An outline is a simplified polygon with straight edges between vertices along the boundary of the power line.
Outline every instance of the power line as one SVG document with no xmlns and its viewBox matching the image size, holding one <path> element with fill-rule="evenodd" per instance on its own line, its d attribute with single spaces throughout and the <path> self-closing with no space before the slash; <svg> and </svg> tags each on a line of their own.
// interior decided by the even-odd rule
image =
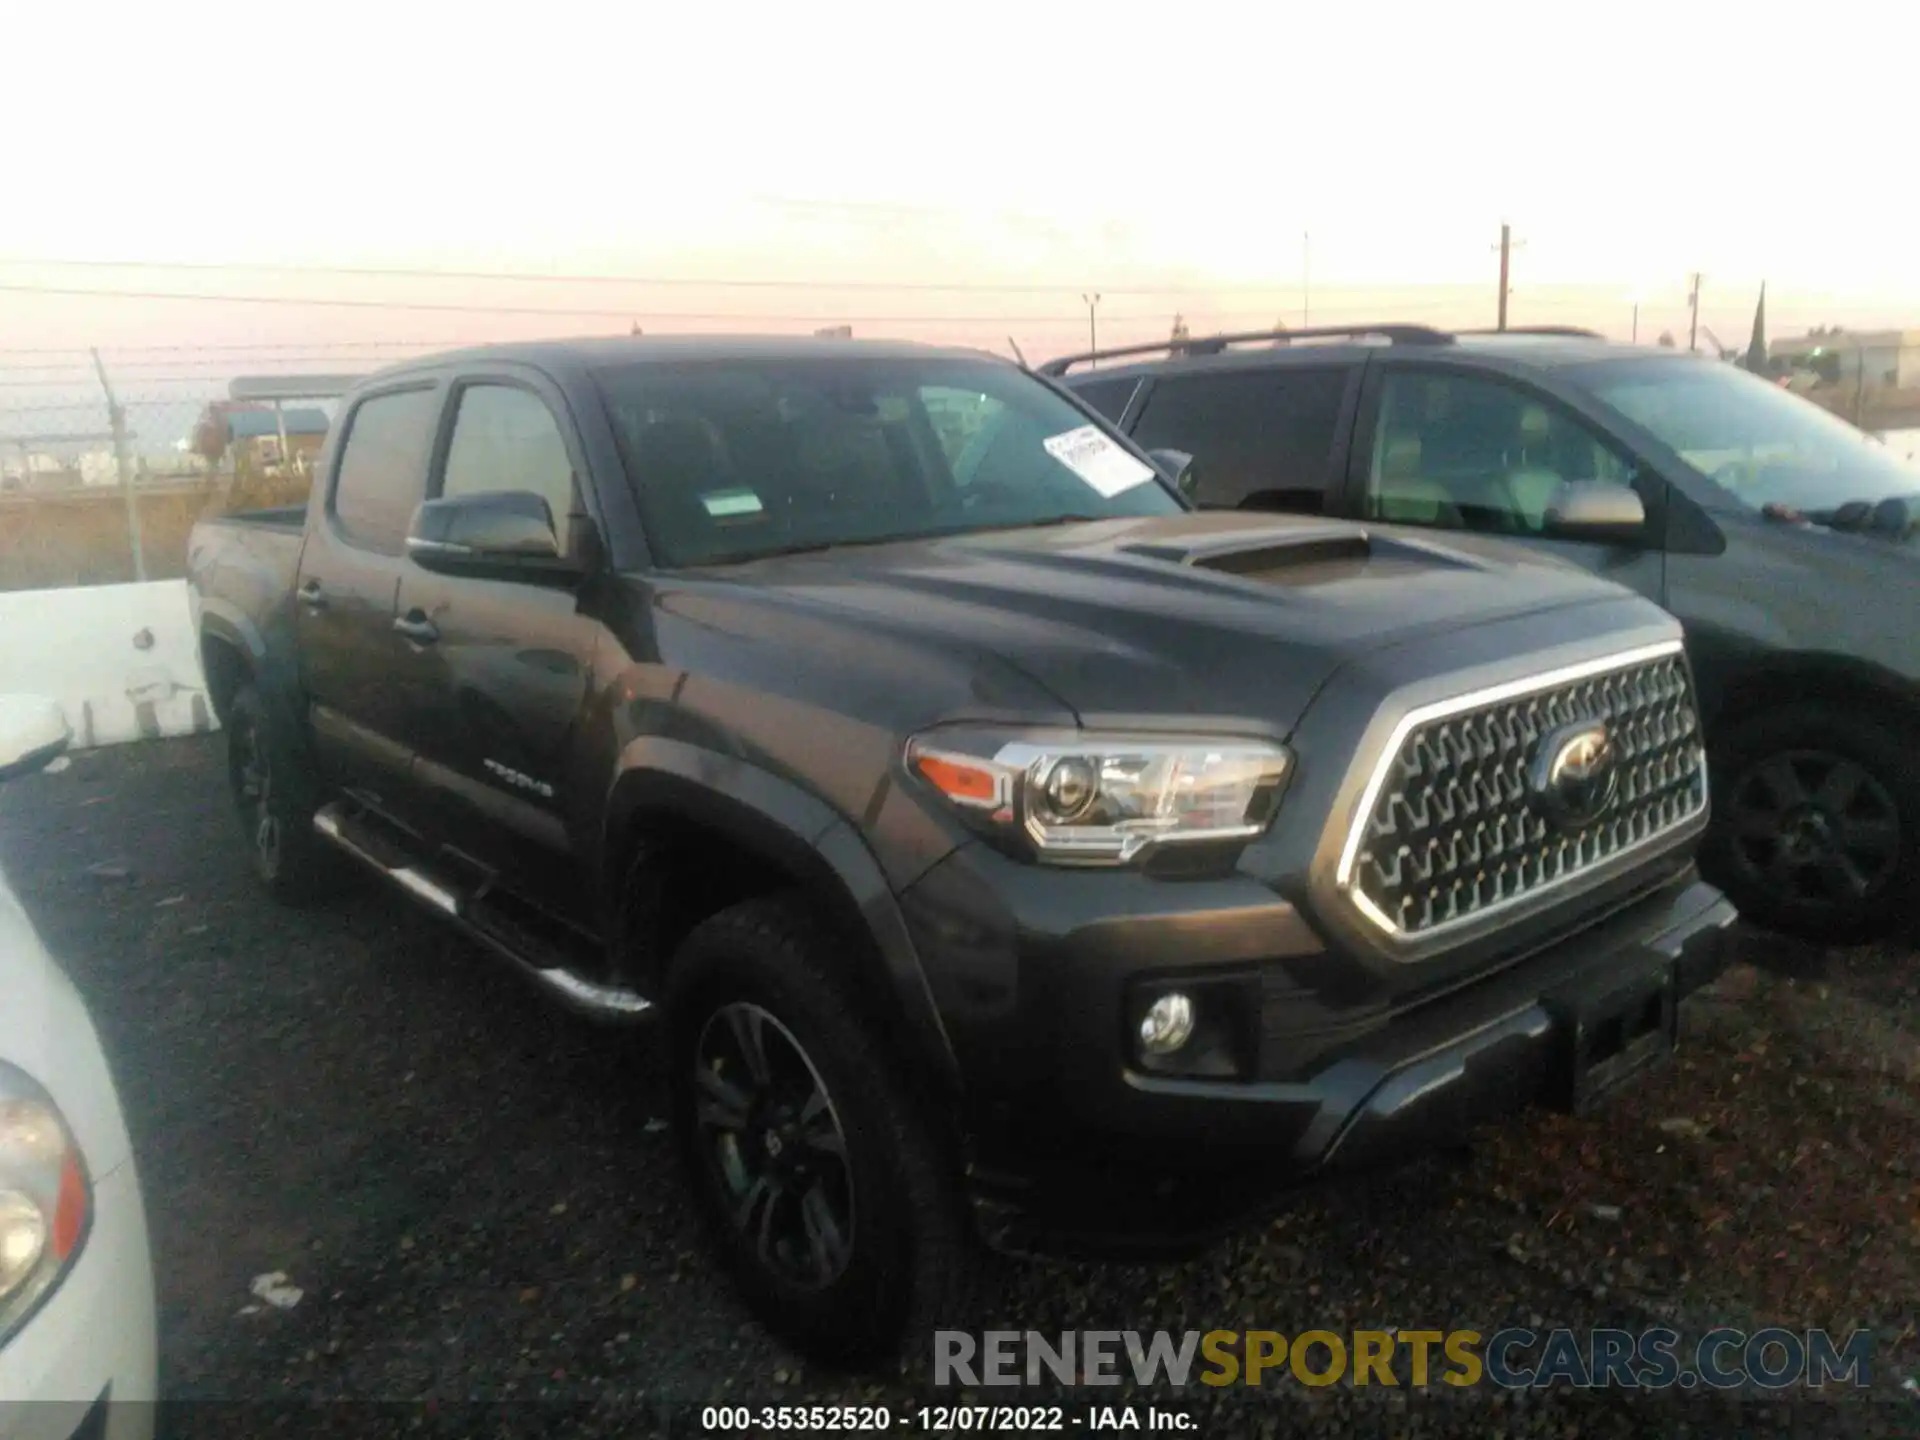
<svg viewBox="0 0 1920 1440">
<path fill-rule="evenodd" d="M 282 352 L 255 356 L 237 354 L 217 355 L 173 354 L 146 358 L 116 359 L 115 373 L 137 373 L 144 370 L 194 368 L 221 369 L 299 366 L 325 362 L 329 364 L 352 363 L 388 364 L 411 356 L 360 353 L 344 355 L 319 352 Z M 83 373 L 85 368 L 80 362 L 58 361 L 26 361 L 0 359 L 0 374 L 50 373 L 50 378 L 57 379 L 60 374 Z M 113 354 L 111 347 L 102 346 L 103 353 Z M 468 340 L 463 347 L 470 348 L 474 342 Z"/>
<path fill-rule="evenodd" d="M 449 348 L 472 344 L 470 339 L 449 338 L 437 340 L 362 340 L 279 342 L 248 342 L 101 346 L 102 350 L 115 354 L 175 352 L 240 352 L 330 350 L 368 348 Z M 0 355 L 85 355 L 85 347 L 0 347 Z"/>
<path fill-rule="evenodd" d="M 308 297 L 48 286 L 33 284 L 0 283 L 3 292 L 78 297 L 303 306 L 482 314 L 510 314 L 631 321 L 637 314 L 647 319 L 678 320 L 750 320 L 808 324 L 951 323 L 1044 323 L 1055 321 L 1077 325 L 1077 317 L 1024 314 L 1008 315 L 919 315 L 771 314 L 747 312 L 664 312 L 647 307 L 593 308 L 523 306 L 340 297 Z"/>
<path fill-rule="evenodd" d="M 507 283 L 758 289 L 822 289 L 873 292 L 1047 294 L 1070 295 L 1078 288 L 1074 283 L 897 281 L 663 276 L 442 269 L 423 267 L 342 266 L 200 261 L 161 261 L 0 257 L 0 265 L 54 268 L 129 269 L 181 272 L 239 272 L 274 275 L 478 281 Z M 1225 282 L 1210 284 L 1190 282 L 1164 286 L 1103 286 L 1103 293 L 1141 297 L 1228 292 L 1290 294 L 1290 286 L 1256 286 Z"/>
<path fill-rule="evenodd" d="M 660 311 L 642 307 L 612 309 L 471 304 L 348 297 L 314 297 L 49 286 L 0 283 L 0 292 L 68 297 L 456 313 L 632 321 L 636 315 L 651 320 L 737 321 L 804 324 L 974 324 L 1077 327 L 1079 317 L 1027 314 L 925 314 L 917 315 L 775 314 L 737 311 L 719 312 Z M 1159 324 L 1165 317 L 1157 314 L 1110 316 L 1114 324 Z M 1386 306 L 1394 310 L 1454 308 L 1456 301 Z"/>
</svg>

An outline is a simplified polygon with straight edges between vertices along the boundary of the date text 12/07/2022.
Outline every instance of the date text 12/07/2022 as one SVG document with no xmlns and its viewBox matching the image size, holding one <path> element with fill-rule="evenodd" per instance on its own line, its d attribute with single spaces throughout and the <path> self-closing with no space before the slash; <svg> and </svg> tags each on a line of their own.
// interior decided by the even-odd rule
<svg viewBox="0 0 1920 1440">
<path fill-rule="evenodd" d="M 947 1434 L 955 1431 L 995 1433 L 1083 1431 L 1093 1433 L 1133 1431 L 1191 1434 L 1198 1427 L 1194 1417 L 1179 1409 L 1142 1405 L 1103 1405 L 1079 1406 L 935 1405 L 897 1413 L 880 1406 L 707 1406 L 701 1412 L 701 1430 L 708 1433 L 746 1432 L 765 1433 L 910 1430 L 917 1433 Z"/>
</svg>

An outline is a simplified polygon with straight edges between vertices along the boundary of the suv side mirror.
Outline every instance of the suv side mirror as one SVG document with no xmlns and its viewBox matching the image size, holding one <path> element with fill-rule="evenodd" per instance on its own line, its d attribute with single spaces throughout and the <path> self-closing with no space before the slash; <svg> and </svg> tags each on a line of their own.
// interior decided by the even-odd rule
<svg viewBox="0 0 1920 1440">
<path fill-rule="evenodd" d="M 41 770 L 65 751 L 71 740 L 71 731 L 60 706 L 52 700 L 37 695 L 0 695 L 0 783 Z"/>
<path fill-rule="evenodd" d="M 407 555 L 424 568 L 441 573 L 505 579 L 574 576 L 578 568 L 562 556 L 552 515 L 545 499 L 529 491 L 478 492 L 426 501 L 415 510 L 406 541 Z"/>
<path fill-rule="evenodd" d="M 1592 482 L 1575 484 L 1563 482 L 1556 490 L 1545 508 L 1543 533 L 1548 537 L 1609 543 L 1627 543 L 1642 537 L 1646 523 L 1646 510 L 1640 495 L 1629 486 Z"/>
<path fill-rule="evenodd" d="M 1194 469 L 1194 458 L 1190 453 L 1169 449 L 1155 449 L 1147 452 L 1148 457 L 1174 486 L 1179 494 L 1190 501 L 1195 500 L 1197 488 L 1197 476 Z"/>
</svg>

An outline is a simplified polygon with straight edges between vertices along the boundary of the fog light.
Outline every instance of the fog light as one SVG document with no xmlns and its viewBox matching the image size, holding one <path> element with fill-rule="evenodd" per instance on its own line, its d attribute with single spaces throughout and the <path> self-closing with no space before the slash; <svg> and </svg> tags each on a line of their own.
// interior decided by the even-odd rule
<svg viewBox="0 0 1920 1440">
<path fill-rule="evenodd" d="M 1139 1034 L 1142 1050 L 1149 1055 L 1168 1055 L 1180 1049 L 1191 1038 L 1194 1027 L 1194 1008 L 1189 996 L 1180 992 L 1168 992 L 1158 997 L 1149 1008 L 1141 1022 Z"/>
</svg>

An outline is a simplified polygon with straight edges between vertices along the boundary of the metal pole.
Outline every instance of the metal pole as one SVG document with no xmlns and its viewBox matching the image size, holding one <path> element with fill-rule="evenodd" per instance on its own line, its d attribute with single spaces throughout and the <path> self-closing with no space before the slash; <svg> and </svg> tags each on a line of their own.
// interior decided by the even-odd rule
<svg viewBox="0 0 1920 1440">
<path fill-rule="evenodd" d="M 134 478 L 128 450 L 124 408 L 117 401 L 97 349 L 91 349 L 91 355 L 106 399 L 115 455 L 116 469 L 124 495 L 130 546 L 136 581 L 142 583 L 147 581 L 140 526 L 134 490 Z"/>
<path fill-rule="evenodd" d="M 283 475 L 289 472 L 292 459 L 286 427 L 283 402 L 276 398 L 273 402 L 275 413 L 279 447 L 280 468 Z"/>
<path fill-rule="evenodd" d="M 1083 292 L 1082 298 L 1089 310 L 1089 352 L 1098 352 L 1097 338 L 1096 311 L 1102 295 L 1096 292 L 1090 294 Z M 1090 361 L 1090 368 L 1097 368 L 1097 361 Z"/>
<path fill-rule="evenodd" d="M 1691 277 L 1689 301 L 1690 309 L 1689 352 L 1697 352 L 1697 340 L 1700 290 L 1703 276 L 1696 272 Z"/>
<path fill-rule="evenodd" d="M 1499 249 L 1499 290 L 1497 310 L 1497 329 L 1504 332 L 1508 326 L 1508 300 L 1510 269 L 1510 225 L 1503 223 L 1501 227 L 1501 235 Z"/>
<path fill-rule="evenodd" d="M 1636 300 L 1633 305 L 1633 310 L 1631 343 L 1637 344 L 1639 304 Z"/>
<path fill-rule="evenodd" d="M 1310 232 L 1303 231 L 1303 271 L 1302 294 L 1302 325 L 1304 329 L 1310 326 L 1310 290 L 1311 280 L 1310 257 Z"/>
</svg>

